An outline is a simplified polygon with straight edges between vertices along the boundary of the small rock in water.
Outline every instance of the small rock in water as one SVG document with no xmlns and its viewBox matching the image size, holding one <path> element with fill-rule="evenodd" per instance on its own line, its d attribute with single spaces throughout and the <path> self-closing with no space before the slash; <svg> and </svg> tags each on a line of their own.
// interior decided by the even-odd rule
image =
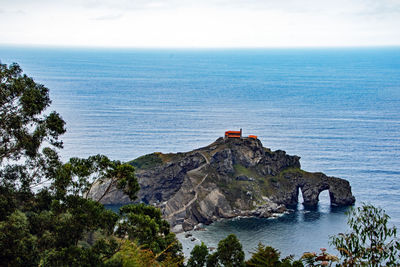
<svg viewBox="0 0 400 267">
<path fill-rule="evenodd" d="M 185 238 L 188 238 L 192 236 L 192 234 L 191 233 L 187 233 L 185 236 Z"/>
<path fill-rule="evenodd" d="M 196 239 L 196 238 L 193 237 L 191 240 L 192 242 L 197 240 Z"/>
</svg>

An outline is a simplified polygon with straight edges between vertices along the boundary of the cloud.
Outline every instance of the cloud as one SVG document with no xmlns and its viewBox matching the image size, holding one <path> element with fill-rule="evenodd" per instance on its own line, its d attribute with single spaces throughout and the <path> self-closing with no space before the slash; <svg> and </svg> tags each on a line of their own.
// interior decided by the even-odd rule
<svg viewBox="0 0 400 267">
<path fill-rule="evenodd" d="M 0 25 L 13 25 L 13 27 L 0 27 L 1 42 L 16 43 L 37 43 L 61 45 L 81 45 L 155 47 L 258 47 L 281 46 L 329 46 L 360 45 L 400 45 L 400 0 L 394 0 L 265 0 L 94 0 L 0 0 Z M 15 14 L 16 9 L 25 12 L 23 19 Z"/>
<path fill-rule="evenodd" d="M 186 5 L 179 2 L 180 1 L 170 0 L 161 1 L 159 0 L 131 0 L 133 1 L 125 0 L 89 0 L 84 2 L 78 1 L 83 7 L 92 9 L 93 8 L 105 8 L 117 10 L 140 10 L 153 9 L 151 10 L 158 9 L 172 9 L 180 7 Z"/>
<path fill-rule="evenodd" d="M 196 0 L 146 0 L 88 0 L 84 1 L 76 0 L 71 0 L 66 3 L 79 4 L 89 8 L 104 7 L 119 9 L 167 9 L 199 7 L 237 9 L 235 8 L 254 9 L 259 9 L 280 10 L 292 12 L 311 12 L 319 10 L 329 11 L 342 10 L 347 10 L 351 11 L 355 9 L 361 9 L 384 13 L 398 11 L 400 4 L 399 0 L 338 0 L 334 1 L 328 0 L 282 0 L 278 1 L 272 0 L 204 0 L 200 1 Z M 49 1 L 47 0 L 39 0 L 42 1 Z"/>
<path fill-rule="evenodd" d="M 364 6 L 364 9 L 359 12 L 358 15 L 371 16 L 369 15 L 376 16 L 380 16 L 396 14 L 400 14 L 400 2 L 398 1 L 386 0 L 382 0 L 378 1 L 368 0 Z"/>
<path fill-rule="evenodd" d="M 24 15 L 27 13 L 23 10 L 19 9 L 13 12 L 14 13 L 20 15 Z"/>
<path fill-rule="evenodd" d="M 13 10 L 7 9 L 8 10 L 0 8 L 0 14 L 5 14 L 7 13 L 15 15 L 23 15 L 27 13 L 21 9 L 11 9 Z"/>
<path fill-rule="evenodd" d="M 111 14 L 107 15 L 104 15 L 92 18 L 92 20 L 99 20 L 101 21 L 106 20 L 117 20 L 123 17 L 123 14 Z"/>
<path fill-rule="evenodd" d="M 37 0 L 33 1 L 29 0 L 0 0 L 0 4 L 9 7 L 31 7 L 29 8 L 51 6 L 62 8 L 73 8 L 80 7 L 93 10 L 99 10 L 103 9 L 112 10 L 118 10 L 122 12 L 129 10 L 169 10 L 185 8 L 203 8 L 225 10 L 239 9 L 242 10 L 272 10 L 293 13 L 304 13 L 311 14 L 319 12 L 327 13 L 358 14 L 370 15 L 400 13 L 400 0 L 337 0 L 333 1 L 329 0 L 236 0 L 204 0 L 200 1 L 196 0 L 104 0 L 61 0 L 57 1 L 51 0 Z"/>
</svg>

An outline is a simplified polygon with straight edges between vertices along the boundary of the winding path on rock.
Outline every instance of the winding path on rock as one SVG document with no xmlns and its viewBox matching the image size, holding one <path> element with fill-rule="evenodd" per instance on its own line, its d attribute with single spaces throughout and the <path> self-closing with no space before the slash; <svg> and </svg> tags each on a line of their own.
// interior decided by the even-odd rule
<svg viewBox="0 0 400 267">
<path fill-rule="evenodd" d="M 207 173 L 202 179 L 194 188 L 195 196 L 186 204 L 183 207 L 176 211 L 170 214 L 165 218 L 168 219 L 169 219 L 178 214 L 184 211 L 197 200 L 198 196 L 197 188 L 204 182 L 208 175 Z M 204 167 L 210 164 L 210 163 L 207 157 L 202 153 L 200 153 L 203 157 L 205 159 L 206 163 L 200 166 L 199 167 L 188 172 L 187 173 L 190 177 L 190 173 L 194 173 L 198 172 Z"/>
</svg>

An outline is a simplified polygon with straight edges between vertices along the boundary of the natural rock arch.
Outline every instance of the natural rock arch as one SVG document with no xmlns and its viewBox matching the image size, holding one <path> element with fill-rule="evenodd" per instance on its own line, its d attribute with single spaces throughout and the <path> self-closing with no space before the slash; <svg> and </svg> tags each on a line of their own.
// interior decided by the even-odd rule
<svg viewBox="0 0 400 267">
<path fill-rule="evenodd" d="M 293 189 L 292 194 L 286 195 L 285 199 L 277 199 L 277 202 L 287 205 L 294 205 L 298 204 L 299 191 L 300 189 L 302 194 L 303 200 L 303 205 L 308 206 L 314 206 L 318 204 L 319 200 L 319 196 L 322 191 L 328 190 L 329 194 L 330 202 L 332 206 L 338 206 L 351 205 L 355 203 L 355 199 L 351 192 L 351 188 L 349 182 L 345 180 L 339 178 L 333 177 L 329 177 L 321 173 L 318 174 L 318 179 L 315 179 L 315 173 L 313 176 L 303 175 L 296 175 L 290 178 L 293 182 Z"/>
</svg>

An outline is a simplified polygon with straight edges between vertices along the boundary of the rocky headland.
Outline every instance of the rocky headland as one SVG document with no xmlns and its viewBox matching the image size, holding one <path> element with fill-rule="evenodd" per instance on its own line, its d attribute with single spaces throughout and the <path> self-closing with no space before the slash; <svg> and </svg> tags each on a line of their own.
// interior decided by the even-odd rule
<svg viewBox="0 0 400 267">
<path fill-rule="evenodd" d="M 251 138 L 219 138 L 213 143 L 205 147 L 190 152 L 173 154 L 153 153 L 138 158 L 130 162 L 136 169 L 136 174 L 141 188 L 138 194 L 138 201 L 154 205 L 160 208 L 165 218 L 175 232 L 191 230 L 200 223 L 209 224 L 221 218 L 230 218 L 242 216 L 271 217 L 286 211 L 287 207 L 297 204 L 300 188 L 304 201 L 303 205 L 312 206 L 317 205 L 320 192 L 328 189 L 332 206 L 339 206 L 352 205 L 355 201 L 349 182 L 341 178 L 329 177 L 322 173 L 312 173 L 302 170 L 300 164 L 300 157 L 288 155 L 282 150 L 273 151 L 263 146 L 260 140 Z M 129 198 L 114 187 L 102 200 L 103 204 L 123 204 L 130 203 Z M 95 186 L 91 194 L 92 198 L 102 195 L 108 183 Z"/>
</svg>

